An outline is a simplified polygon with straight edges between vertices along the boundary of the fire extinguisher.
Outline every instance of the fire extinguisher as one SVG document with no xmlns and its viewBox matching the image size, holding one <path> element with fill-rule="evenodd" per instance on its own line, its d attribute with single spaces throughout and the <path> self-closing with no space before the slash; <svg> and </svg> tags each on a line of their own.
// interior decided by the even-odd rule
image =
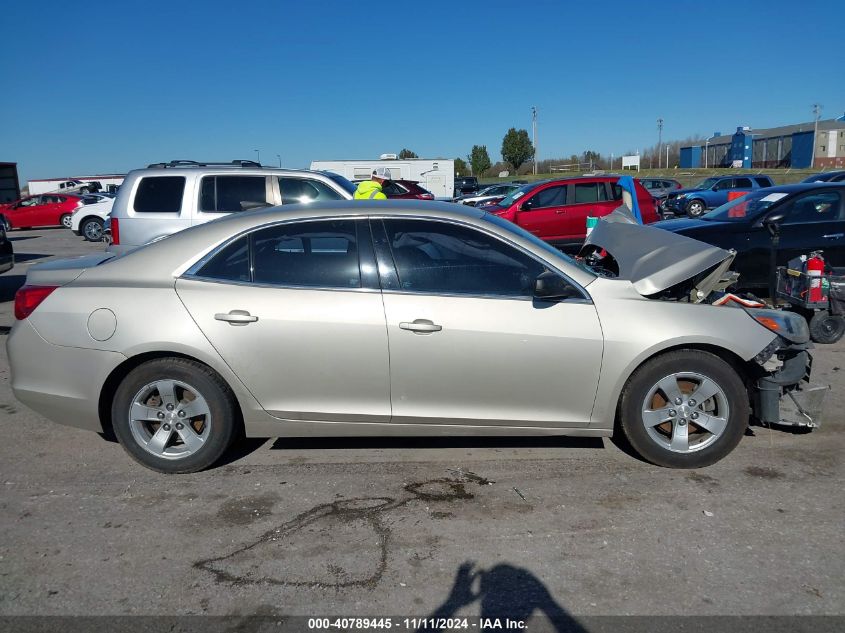
<svg viewBox="0 0 845 633">
<path fill-rule="evenodd" d="M 810 254 L 806 262 L 806 270 L 807 274 L 810 278 L 809 296 L 808 298 L 810 302 L 815 303 L 823 302 L 824 298 L 822 287 L 822 276 L 824 271 L 825 263 L 819 250 Z"/>
</svg>

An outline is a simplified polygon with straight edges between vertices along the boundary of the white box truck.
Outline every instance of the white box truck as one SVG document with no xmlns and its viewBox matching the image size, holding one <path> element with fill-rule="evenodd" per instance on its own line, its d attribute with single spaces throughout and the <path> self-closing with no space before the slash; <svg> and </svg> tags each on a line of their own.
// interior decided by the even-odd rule
<svg viewBox="0 0 845 633">
<path fill-rule="evenodd" d="M 454 161 L 450 159 L 410 159 L 400 160 L 391 155 L 383 155 L 381 159 L 365 160 L 354 160 L 312 161 L 310 169 L 326 171 L 341 175 L 352 181 L 368 180 L 376 167 L 387 167 L 393 179 L 398 179 L 414 181 L 434 195 L 435 199 L 444 200 L 452 200 L 454 190 Z"/>
</svg>

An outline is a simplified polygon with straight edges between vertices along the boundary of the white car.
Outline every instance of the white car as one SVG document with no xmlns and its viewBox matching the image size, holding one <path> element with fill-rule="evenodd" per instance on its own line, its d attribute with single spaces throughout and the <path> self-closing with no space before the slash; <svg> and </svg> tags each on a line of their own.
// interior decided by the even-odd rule
<svg viewBox="0 0 845 633">
<path fill-rule="evenodd" d="M 104 226 L 105 222 L 112 210 L 114 202 L 114 198 L 105 198 L 101 201 L 96 203 L 83 205 L 74 211 L 71 220 L 71 230 L 77 235 L 83 236 L 86 240 L 94 242 L 102 241 L 104 236 Z"/>
</svg>

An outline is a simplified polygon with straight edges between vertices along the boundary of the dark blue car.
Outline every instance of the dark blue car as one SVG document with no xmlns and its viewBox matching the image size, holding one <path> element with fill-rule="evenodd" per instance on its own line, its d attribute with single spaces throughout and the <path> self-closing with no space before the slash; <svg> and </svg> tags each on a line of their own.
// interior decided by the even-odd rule
<svg viewBox="0 0 845 633">
<path fill-rule="evenodd" d="M 708 210 L 718 207 L 728 202 L 728 193 L 732 190 L 751 191 L 774 186 L 773 182 L 769 176 L 745 174 L 736 175 L 711 177 L 707 178 L 693 187 L 671 191 L 667 197 L 660 203 L 660 211 L 665 216 L 687 216 L 696 218 L 702 215 Z"/>
</svg>

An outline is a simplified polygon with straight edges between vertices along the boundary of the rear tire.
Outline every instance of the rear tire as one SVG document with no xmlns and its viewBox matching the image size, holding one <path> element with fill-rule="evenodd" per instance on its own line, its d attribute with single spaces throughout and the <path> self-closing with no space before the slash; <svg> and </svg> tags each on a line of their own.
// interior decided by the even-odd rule
<svg viewBox="0 0 845 633">
<path fill-rule="evenodd" d="M 234 396 L 226 383 L 211 369 L 197 362 L 181 358 L 160 358 L 143 363 L 128 373 L 119 386 L 113 399 L 111 411 L 114 432 L 122 446 L 133 459 L 150 469 L 164 473 L 191 473 L 210 467 L 223 455 L 236 437 L 240 424 Z"/>
<path fill-rule="evenodd" d="M 809 321 L 809 328 L 812 341 L 822 344 L 830 344 L 835 343 L 840 340 L 845 332 L 845 317 L 837 315 L 832 315 L 826 310 L 822 310 L 815 313 Z"/>
<path fill-rule="evenodd" d="M 71 214 L 63 214 L 60 218 L 60 224 L 64 227 L 70 229 L 72 226 L 72 218 Z"/>
<path fill-rule="evenodd" d="M 104 232 L 104 221 L 98 218 L 92 217 L 84 220 L 80 226 L 80 232 L 87 241 L 95 242 L 99 242 L 103 240 Z"/>
<path fill-rule="evenodd" d="M 699 217 L 705 213 L 706 208 L 703 201 L 695 199 L 689 202 L 687 206 L 687 213 L 689 217 L 695 218 Z"/>
<path fill-rule="evenodd" d="M 716 355 L 698 350 L 680 350 L 667 353 L 647 361 L 631 376 L 623 392 L 619 407 L 621 428 L 632 448 L 642 457 L 653 464 L 673 468 L 697 468 L 711 465 L 729 454 L 739 443 L 748 425 L 750 413 L 748 394 L 741 378 L 732 366 Z"/>
</svg>

